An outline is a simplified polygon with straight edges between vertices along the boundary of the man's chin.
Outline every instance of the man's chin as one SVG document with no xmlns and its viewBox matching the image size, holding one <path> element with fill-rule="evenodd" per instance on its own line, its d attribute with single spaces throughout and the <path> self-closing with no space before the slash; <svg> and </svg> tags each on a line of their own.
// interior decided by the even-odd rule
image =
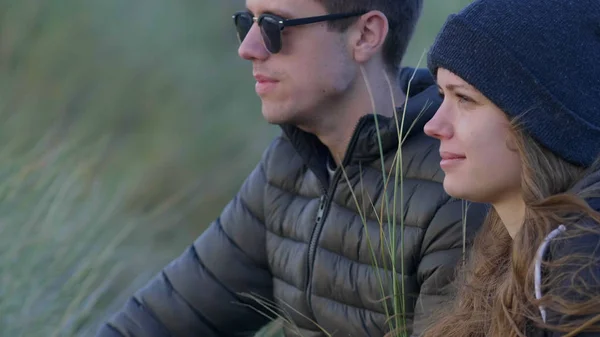
<svg viewBox="0 0 600 337">
<path fill-rule="evenodd" d="M 280 110 L 275 109 L 271 108 L 267 108 L 263 106 L 262 113 L 263 117 L 267 123 L 275 125 L 288 124 L 292 123 L 293 122 L 291 116 Z"/>
</svg>

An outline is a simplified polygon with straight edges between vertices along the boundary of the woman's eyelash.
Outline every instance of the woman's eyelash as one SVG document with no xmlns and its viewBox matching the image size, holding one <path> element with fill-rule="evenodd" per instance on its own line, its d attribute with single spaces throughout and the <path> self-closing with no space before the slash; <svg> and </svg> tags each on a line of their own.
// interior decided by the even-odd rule
<svg viewBox="0 0 600 337">
<path fill-rule="evenodd" d="M 458 94 L 456 95 L 460 100 L 468 102 L 473 102 L 473 100 L 469 97 L 464 95 Z"/>
<path fill-rule="evenodd" d="M 467 96 L 460 94 L 456 93 L 455 95 L 460 101 L 469 102 L 474 102 L 474 100 Z M 440 98 L 444 99 L 445 97 L 445 95 L 443 91 L 439 91 L 438 94 Z"/>
</svg>

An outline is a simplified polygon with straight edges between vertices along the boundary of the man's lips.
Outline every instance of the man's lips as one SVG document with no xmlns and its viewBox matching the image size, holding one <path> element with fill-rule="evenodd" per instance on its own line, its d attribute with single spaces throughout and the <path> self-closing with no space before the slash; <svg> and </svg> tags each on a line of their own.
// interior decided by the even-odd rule
<svg viewBox="0 0 600 337">
<path fill-rule="evenodd" d="M 279 82 L 275 79 L 264 75 L 256 74 L 254 76 L 257 82 L 262 83 L 274 83 Z"/>
<path fill-rule="evenodd" d="M 260 96 L 267 94 L 272 91 L 274 90 L 278 83 L 276 79 L 266 76 L 259 74 L 255 74 L 254 77 L 256 79 L 256 83 L 255 87 L 256 93 Z"/>
</svg>

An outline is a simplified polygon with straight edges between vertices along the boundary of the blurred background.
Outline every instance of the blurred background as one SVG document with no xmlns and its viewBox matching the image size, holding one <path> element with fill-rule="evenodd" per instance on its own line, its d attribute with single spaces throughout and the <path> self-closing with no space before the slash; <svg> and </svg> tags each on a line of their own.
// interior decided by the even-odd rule
<svg viewBox="0 0 600 337">
<path fill-rule="evenodd" d="M 250 64 L 238 58 L 231 13 L 244 7 L 243 1 L 159 0 L 0 0 L 0 336 L 93 336 L 98 325 L 165 264 L 184 250 L 216 217 L 260 158 L 262 151 L 279 130 L 261 120 L 260 102 L 254 91 Z M 460 10 L 469 0 L 425 0 L 424 12 L 404 64 L 414 67 L 449 13 Z"/>
</svg>

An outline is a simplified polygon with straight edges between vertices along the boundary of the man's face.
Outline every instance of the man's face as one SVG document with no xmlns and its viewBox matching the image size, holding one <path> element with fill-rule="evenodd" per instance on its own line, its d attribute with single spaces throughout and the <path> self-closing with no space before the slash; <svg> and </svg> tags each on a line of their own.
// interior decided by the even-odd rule
<svg viewBox="0 0 600 337">
<path fill-rule="evenodd" d="M 278 124 L 286 123 L 310 127 L 323 117 L 322 112 L 335 105 L 337 101 L 342 100 L 359 73 L 358 66 L 351 56 L 351 52 L 347 45 L 345 34 L 327 28 L 327 22 L 320 22 L 306 25 L 287 27 L 282 31 L 282 47 L 280 52 L 272 54 L 266 49 L 258 24 L 254 24 L 240 45 L 238 52 L 241 57 L 253 63 L 253 75 L 257 81 L 255 89 L 262 102 L 262 114 L 269 123 Z M 257 17 L 264 13 L 274 14 L 287 19 L 308 17 L 328 14 L 322 5 L 313 0 L 247 0 L 246 5 L 248 11 Z"/>
</svg>

